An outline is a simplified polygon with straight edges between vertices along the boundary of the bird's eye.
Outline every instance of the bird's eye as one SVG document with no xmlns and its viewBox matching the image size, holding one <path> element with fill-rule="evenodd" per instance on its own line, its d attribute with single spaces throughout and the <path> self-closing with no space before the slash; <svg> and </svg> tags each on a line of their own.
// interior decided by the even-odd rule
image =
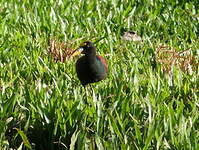
<svg viewBox="0 0 199 150">
<path fill-rule="evenodd" d="M 81 47 L 86 46 L 87 46 L 87 43 L 85 42 L 80 45 Z"/>
</svg>

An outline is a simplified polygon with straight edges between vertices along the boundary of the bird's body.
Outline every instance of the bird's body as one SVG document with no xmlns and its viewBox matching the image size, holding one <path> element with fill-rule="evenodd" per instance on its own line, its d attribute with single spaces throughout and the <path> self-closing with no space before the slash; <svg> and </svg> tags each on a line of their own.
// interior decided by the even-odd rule
<svg viewBox="0 0 199 150">
<path fill-rule="evenodd" d="M 105 60 L 100 56 L 96 56 L 95 59 L 90 60 L 90 59 L 85 56 L 83 56 L 77 61 L 76 65 L 76 69 L 77 75 L 83 86 L 84 85 L 88 85 L 86 84 L 97 82 L 102 80 L 106 77 L 107 67 L 107 66 L 102 63 L 102 61 L 105 62 Z"/>
<path fill-rule="evenodd" d="M 85 54 L 85 55 L 78 59 L 78 60 L 76 63 L 76 69 L 77 75 L 82 85 L 84 86 L 88 84 L 97 82 L 102 80 L 106 78 L 107 73 L 108 69 L 106 61 L 102 56 L 96 55 L 96 48 L 92 45 L 94 44 L 90 42 L 86 42 L 85 41 L 86 45 L 84 45 L 82 53 Z"/>
</svg>

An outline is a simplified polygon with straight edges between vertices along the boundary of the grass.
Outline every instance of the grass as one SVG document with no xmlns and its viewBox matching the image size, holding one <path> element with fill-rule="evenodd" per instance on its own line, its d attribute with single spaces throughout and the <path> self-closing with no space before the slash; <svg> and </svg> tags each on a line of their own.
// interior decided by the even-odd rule
<svg viewBox="0 0 199 150">
<path fill-rule="evenodd" d="M 130 1 L 120 0 L 98 1 L 94 0 L 82 1 L 54 1 L 36 0 L 32 1 L 24 0 L 1 0 L 0 5 L 0 124 L 0 149 L 33 149 L 37 150 L 70 149 L 143 149 L 189 149 L 195 150 L 199 148 L 199 70 L 197 66 L 199 55 L 199 23 L 198 1 L 149 1 Z M 75 59 L 63 62 L 55 62 L 48 52 L 48 42 L 51 38 L 55 38 L 62 42 L 69 43 L 73 42 L 73 49 L 86 40 L 95 41 L 103 37 L 96 45 L 99 53 L 107 59 L 109 66 L 109 73 L 107 79 L 89 87 L 87 91 L 81 86 L 75 72 Z M 170 73 L 162 71 L 163 65 L 156 60 L 156 50 L 162 44 L 166 45 L 179 51 L 189 49 L 196 61 L 195 68 L 191 73 L 180 69 L 178 66 L 172 66 Z M 123 41 L 120 34 L 123 28 L 134 31 L 142 37 L 142 42 Z"/>
</svg>

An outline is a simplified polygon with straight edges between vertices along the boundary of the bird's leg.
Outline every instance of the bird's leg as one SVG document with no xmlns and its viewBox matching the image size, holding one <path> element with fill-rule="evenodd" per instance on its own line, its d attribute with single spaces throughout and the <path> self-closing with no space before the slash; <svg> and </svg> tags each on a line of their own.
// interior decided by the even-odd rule
<svg viewBox="0 0 199 150">
<path fill-rule="evenodd" d="M 85 97 L 86 102 L 84 103 L 91 105 L 91 102 L 89 102 L 89 98 L 93 98 L 94 91 L 91 85 L 89 84 L 85 86 L 84 87 L 85 91 L 85 95 L 86 99 Z"/>
<path fill-rule="evenodd" d="M 92 85 L 90 85 L 90 92 L 92 99 L 92 104 L 96 110 L 98 98 L 98 93 L 95 93 L 95 91 Z"/>
<path fill-rule="evenodd" d="M 87 86 L 84 86 L 85 95 L 84 93 L 85 101 L 86 106 L 88 103 L 88 95 L 89 97 Z"/>
<path fill-rule="evenodd" d="M 89 84 L 89 89 L 91 97 L 93 96 L 93 89 L 91 84 Z"/>
</svg>

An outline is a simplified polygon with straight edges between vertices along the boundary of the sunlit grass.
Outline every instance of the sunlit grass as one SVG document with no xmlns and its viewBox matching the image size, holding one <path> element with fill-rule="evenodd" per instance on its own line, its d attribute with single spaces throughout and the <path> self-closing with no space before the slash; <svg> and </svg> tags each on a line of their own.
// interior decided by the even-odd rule
<svg viewBox="0 0 199 150">
<path fill-rule="evenodd" d="M 125 1 L 64 1 L 60 0 L 56 2 L 39 0 L 31 1 L 7 1 L 3 0 L 0 4 L 0 122 L 0 149 L 18 148 L 22 150 L 22 147 L 42 150 L 49 149 L 163 149 L 199 149 L 199 70 L 197 66 L 199 56 L 198 25 L 198 10 L 197 1 L 182 3 L 178 1 L 174 2 L 150 1 L 131 2 Z M 96 41 L 102 38 L 96 45 L 99 53 L 108 60 L 109 71 L 107 79 L 84 89 L 77 78 L 75 71 L 75 62 L 77 58 L 69 59 L 64 62 L 56 61 L 49 53 L 49 40 L 54 39 L 68 44 L 74 41 L 72 49 L 77 47 L 84 40 Z M 195 60 L 194 70 L 190 73 L 174 65 L 170 72 L 163 72 L 163 65 L 158 62 L 156 50 L 162 44 L 178 51 L 189 49 Z M 122 40 L 121 33 L 124 28 L 135 32 L 143 39 L 139 42 L 127 41 Z"/>
</svg>

